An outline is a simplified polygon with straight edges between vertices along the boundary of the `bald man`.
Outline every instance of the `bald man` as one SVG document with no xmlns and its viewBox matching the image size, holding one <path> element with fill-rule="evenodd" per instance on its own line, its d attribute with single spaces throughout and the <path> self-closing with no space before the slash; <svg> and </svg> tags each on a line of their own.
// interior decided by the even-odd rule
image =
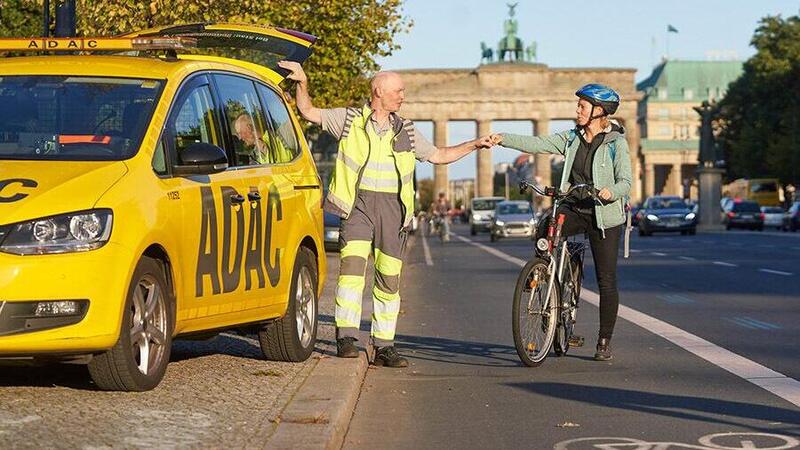
<svg viewBox="0 0 800 450">
<path fill-rule="evenodd" d="M 275 161 L 268 161 L 268 147 L 262 138 L 257 135 L 253 118 L 249 113 L 242 113 L 234 120 L 234 135 L 244 143 L 248 150 L 248 154 L 251 164 L 263 164 Z"/>
<path fill-rule="evenodd" d="M 365 286 L 365 274 L 369 253 L 374 252 L 375 268 L 371 338 L 376 348 L 374 363 L 379 366 L 407 367 L 407 360 L 398 354 L 393 344 L 400 305 L 399 287 L 403 252 L 407 236 L 407 229 L 414 212 L 414 173 L 417 160 L 438 164 L 449 164 L 480 148 L 491 148 L 492 142 L 488 136 L 445 148 L 436 148 L 421 134 L 410 120 L 404 119 L 397 114 L 403 102 L 405 88 L 400 76 L 393 72 L 380 72 L 371 80 L 371 95 L 367 104 L 357 108 L 320 109 L 314 106 L 308 92 L 307 77 L 300 65 L 294 62 L 281 61 L 278 66 L 289 71 L 288 78 L 297 82 L 296 103 L 303 118 L 319 125 L 339 141 L 336 163 L 324 209 L 341 217 L 340 240 L 340 270 L 336 292 L 337 356 L 349 358 L 359 356 L 355 344 L 361 319 L 362 294 Z"/>
</svg>

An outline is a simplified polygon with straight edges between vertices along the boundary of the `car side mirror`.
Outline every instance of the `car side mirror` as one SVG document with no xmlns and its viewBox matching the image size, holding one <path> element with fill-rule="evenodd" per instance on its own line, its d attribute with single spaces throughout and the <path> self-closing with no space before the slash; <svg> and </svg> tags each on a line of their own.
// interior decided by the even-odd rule
<svg viewBox="0 0 800 450">
<path fill-rule="evenodd" d="M 180 176 L 193 175 L 208 175 L 222 172 L 228 168 L 228 160 L 225 151 L 221 148 L 215 145 L 207 143 L 194 143 L 179 153 L 179 164 L 173 166 L 173 173 Z"/>
</svg>

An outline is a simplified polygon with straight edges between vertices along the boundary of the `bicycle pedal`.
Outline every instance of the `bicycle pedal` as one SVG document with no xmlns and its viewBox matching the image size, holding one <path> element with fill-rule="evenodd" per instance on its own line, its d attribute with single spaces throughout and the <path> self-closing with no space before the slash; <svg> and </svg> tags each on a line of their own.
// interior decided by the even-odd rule
<svg viewBox="0 0 800 450">
<path fill-rule="evenodd" d="M 573 347 L 581 347 L 585 344 L 585 339 L 581 336 L 573 336 L 575 335 L 571 336 L 570 337 L 568 341 L 570 346 Z"/>
</svg>

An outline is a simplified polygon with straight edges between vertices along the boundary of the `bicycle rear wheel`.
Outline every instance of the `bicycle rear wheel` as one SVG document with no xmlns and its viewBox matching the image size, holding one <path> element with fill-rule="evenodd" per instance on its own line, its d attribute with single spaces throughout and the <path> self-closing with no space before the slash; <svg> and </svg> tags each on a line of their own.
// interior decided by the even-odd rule
<svg viewBox="0 0 800 450">
<path fill-rule="evenodd" d="M 548 262 L 538 258 L 528 262 L 521 272 L 516 285 L 513 302 L 512 328 L 515 346 L 519 357 L 524 364 L 532 367 L 539 366 L 544 360 L 553 344 L 556 326 L 559 296 L 559 291 L 557 283 L 550 290 L 550 298 L 546 300 L 550 275 Z"/>
</svg>

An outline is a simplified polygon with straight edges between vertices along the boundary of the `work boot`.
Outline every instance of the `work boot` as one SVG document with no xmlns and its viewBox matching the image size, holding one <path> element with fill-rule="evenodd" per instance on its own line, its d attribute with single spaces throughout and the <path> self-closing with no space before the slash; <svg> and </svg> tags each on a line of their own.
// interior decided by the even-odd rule
<svg viewBox="0 0 800 450">
<path fill-rule="evenodd" d="M 337 345 L 337 356 L 341 358 L 354 358 L 358 357 L 358 349 L 354 343 L 356 339 L 352 337 L 345 337 L 336 339 Z"/>
<path fill-rule="evenodd" d="M 408 363 L 407 359 L 400 356 L 394 346 L 383 346 L 385 347 L 380 347 L 376 350 L 374 364 L 377 366 L 384 366 L 396 368 L 408 367 Z"/>
<path fill-rule="evenodd" d="M 599 338 L 597 345 L 597 350 L 593 358 L 597 361 L 607 361 L 612 359 L 612 356 L 610 348 L 610 338 Z"/>
</svg>

